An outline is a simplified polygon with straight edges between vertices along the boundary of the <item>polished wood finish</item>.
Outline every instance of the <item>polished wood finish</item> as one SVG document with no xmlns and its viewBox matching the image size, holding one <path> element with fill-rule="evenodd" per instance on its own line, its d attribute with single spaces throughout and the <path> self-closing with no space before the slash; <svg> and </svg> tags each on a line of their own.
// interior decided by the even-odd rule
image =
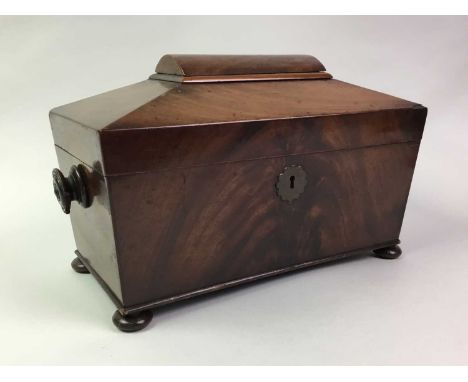
<svg viewBox="0 0 468 382">
<path fill-rule="evenodd" d="M 150 80 L 57 108 L 50 112 L 55 144 L 75 156 L 104 176 L 149 171 L 176 166 L 188 166 L 232 160 L 251 160 L 267 156 L 294 155 L 317 151 L 420 140 L 426 114 L 425 108 L 417 104 L 336 80 L 294 81 L 276 81 L 202 84 L 178 84 L 166 81 Z"/>
<path fill-rule="evenodd" d="M 88 195 L 86 177 L 86 171 L 83 165 L 81 165 L 71 167 L 68 177 L 67 177 L 58 169 L 54 169 L 52 172 L 54 192 L 57 200 L 61 206 L 64 213 L 69 214 L 72 202 L 75 201 L 84 208 L 89 207 L 91 201 Z"/>
<path fill-rule="evenodd" d="M 90 258 L 83 255 L 77 250 L 75 250 L 75 254 L 93 276 L 109 297 L 115 305 L 121 312 L 124 316 L 128 312 L 124 309 L 121 297 L 119 297 L 121 294 L 119 289 L 119 296 L 117 296 L 111 288 L 101 276 L 93 267 L 90 263 Z"/>
<path fill-rule="evenodd" d="M 272 73 L 307 73 L 324 71 L 325 69 L 321 62 L 314 57 L 309 55 L 178 55 L 170 54 L 162 57 L 157 65 L 156 70 L 157 73 L 183 76 L 206 76 L 229 75 L 261 74 Z"/>
<path fill-rule="evenodd" d="M 295 80 L 306 80 L 327 79 L 331 79 L 332 75 L 326 72 L 318 72 L 316 73 L 282 73 L 260 74 L 223 75 L 203 76 L 183 76 L 157 73 L 150 76 L 150 79 L 183 83 L 207 83 L 230 82 L 263 81 Z"/>
<path fill-rule="evenodd" d="M 120 330 L 124 332 L 135 332 L 144 329 L 152 320 L 153 314 L 150 310 L 146 310 L 138 312 L 131 314 L 124 315 L 118 310 L 113 314 L 112 320 L 115 326 Z"/>
<path fill-rule="evenodd" d="M 86 209 L 72 201 L 70 214 L 78 250 L 76 255 L 103 287 L 118 307 L 115 325 L 122 327 L 140 322 L 132 314 L 184 299 L 367 251 L 375 250 L 377 256 L 388 258 L 397 256 L 400 231 L 427 112 L 421 105 L 333 79 L 276 80 L 200 83 L 175 82 L 152 79 L 54 109 L 50 115 L 61 173 L 67 174 L 72 166 L 83 165 L 92 204 Z M 201 60 L 176 58 L 176 62 L 185 76 L 236 76 L 216 60 L 207 65 Z M 301 168 L 301 191 L 297 198 L 280 198 L 276 184 L 287 167 Z M 247 64 L 239 64 L 236 70 L 247 71 Z"/>
<path fill-rule="evenodd" d="M 400 257 L 402 253 L 402 252 L 401 248 L 397 245 L 394 245 L 386 247 L 376 249 L 372 252 L 374 252 L 375 256 L 384 259 L 396 259 Z"/>
<path fill-rule="evenodd" d="M 427 110 L 421 105 L 335 80 L 299 81 L 269 81 L 253 83 L 177 84 L 171 82 L 150 80 L 55 109 L 50 114 L 56 144 L 105 176 L 148 171 L 164 168 L 243 160 L 251 160 L 269 156 L 294 155 L 303 153 L 420 140 Z"/>
<path fill-rule="evenodd" d="M 105 170 L 108 175 L 120 175 L 187 167 L 255 160 L 269 158 L 303 155 L 320 152 L 359 148 L 397 143 L 417 142 L 421 139 L 426 113 L 425 108 L 411 108 L 374 112 L 304 118 L 298 118 L 245 123 L 213 124 L 175 128 L 139 129 L 107 129 L 102 132 L 101 137 L 102 152 L 106 159 Z M 145 125 L 144 117 L 134 116 L 134 126 Z"/>
<path fill-rule="evenodd" d="M 52 109 L 49 114 L 55 145 L 75 157 L 101 175 L 107 175 L 103 167 L 103 163 L 100 132 L 108 125 L 152 100 L 175 88 L 177 84 L 165 81 L 157 81 L 148 80 L 127 86 L 65 105 Z M 69 169 L 60 169 L 68 174 Z"/>
<path fill-rule="evenodd" d="M 56 151 L 59 167 L 63 173 L 68 173 L 71 167 L 80 165 L 84 166 L 86 182 L 91 204 L 88 208 L 84 208 L 74 201 L 71 205 L 70 216 L 77 249 L 75 253 L 91 272 L 91 266 L 113 293 L 117 296 L 118 300 L 122 301 L 121 289 L 114 231 L 113 228 L 107 181 L 101 174 L 60 148 L 56 146 Z"/>
<path fill-rule="evenodd" d="M 341 253 L 321 259 L 313 260 L 283 268 L 270 271 L 250 277 L 230 281 L 226 281 L 206 288 L 196 290 L 162 299 L 154 300 L 145 304 L 141 304 L 134 306 L 120 307 L 118 311 L 125 312 L 125 314 L 134 313 L 139 311 L 158 308 L 167 305 L 198 297 L 223 291 L 225 289 L 243 285 L 251 283 L 268 278 L 298 271 L 320 265 L 325 263 L 336 262 L 352 257 L 365 254 L 373 250 L 375 247 L 367 247 L 348 252 Z M 394 245 L 400 242 L 399 241 L 387 243 L 385 245 Z M 119 307 L 121 305 L 115 304 Z"/>
<path fill-rule="evenodd" d="M 71 262 L 71 266 L 74 271 L 78 273 L 84 274 L 88 274 L 90 273 L 89 271 L 81 260 L 77 257 Z"/>
<path fill-rule="evenodd" d="M 126 130 L 168 127 L 178 128 L 185 126 L 240 122 L 246 122 L 313 117 L 342 114 L 353 114 L 387 110 L 421 108 L 420 105 L 337 80 L 294 81 L 271 81 L 201 84 L 180 84 L 104 127 L 100 133 L 106 134 L 111 130 Z M 160 83 L 175 84 L 167 81 L 155 81 Z"/>
<path fill-rule="evenodd" d="M 126 306 L 139 305 L 151 300 L 162 299 L 234 280 L 241 279 L 361 248 L 382 246 L 398 239 L 414 165 L 418 150 L 418 143 L 404 143 L 349 150 L 342 150 L 306 155 L 282 157 L 123 176 L 109 178 L 109 190 L 112 203 L 115 233 L 118 238 L 118 250 L 123 299 Z M 300 164 L 307 175 L 307 185 L 302 195 L 292 203 L 284 202 L 276 195 L 275 182 L 286 165 Z"/>
</svg>

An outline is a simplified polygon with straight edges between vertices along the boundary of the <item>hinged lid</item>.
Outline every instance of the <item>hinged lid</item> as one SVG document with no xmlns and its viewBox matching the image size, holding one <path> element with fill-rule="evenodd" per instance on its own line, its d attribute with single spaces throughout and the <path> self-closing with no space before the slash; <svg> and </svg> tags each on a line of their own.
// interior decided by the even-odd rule
<svg viewBox="0 0 468 382">
<path fill-rule="evenodd" d="M 315 79 L 329 79 L 333 76 L 325 72 L 325 68 L 319 60 L 309 55 L 164 55 L 156 66 L 156 74 L 152 75 L 150 79 L 178 82 L 190 82 L 194 83 L 207 82 L 259 81 L 272 80 Z"/>
<path fill-rule="evenodd" d="M 420 140 L 426 112 L 421 105 L 333 79 L 309 80 L 315 76 L 330 76 L 320 62 L 312 56 L 196 56 L 175 55 L 163 57 L 158 65 L 159 76 L 170 76 L 144 81 L 53 109 L 50 114 L 55 144 L 104 176 L 115 176 L 164 170 L 306 154 Z"/>
</svg>

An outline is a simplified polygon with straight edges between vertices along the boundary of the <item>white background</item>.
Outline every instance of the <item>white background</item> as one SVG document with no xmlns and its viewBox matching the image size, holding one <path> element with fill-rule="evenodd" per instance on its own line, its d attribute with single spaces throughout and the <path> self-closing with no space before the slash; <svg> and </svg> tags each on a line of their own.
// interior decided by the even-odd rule
<svg viewBox="0 0 468 382">
<path fill-rule="evenodd" d="M 196 364 L 468 364 L 468 153 L 467 107 L 468 17 L 53 17 L 0 17 L 0 196 L 2 203 L 0 214 L 0 299 L 2 311 L 0 326 L 0 364 Z M 424 104 L 430 109 L 401 235 L 403 256 L 394 262 L 365 257 L 289 275 L 155 312 L 155 318 L 147 330 L 129 335 L 116 331 L 110 319 L 115 307 L 91 276 L 75 274 L 69 266 L 75 248 L 69 218 L 62 213 L 53 195 L 50 172 L 57 165 L 48 118 L 50 108 L 144 79 L 153 72 L 159 57 L 166 53 L 279 54 L 284 53 L 315 54 L 337 78 Z"/>
</svg>

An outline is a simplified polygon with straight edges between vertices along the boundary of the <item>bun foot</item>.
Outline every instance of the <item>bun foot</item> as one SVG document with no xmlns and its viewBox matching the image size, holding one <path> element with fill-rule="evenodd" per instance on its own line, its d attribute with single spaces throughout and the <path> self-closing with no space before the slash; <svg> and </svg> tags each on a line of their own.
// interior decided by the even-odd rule
<svg viewBox="0 0 468 382">
<path fill-rule="evenodd" d="M 81 260 L 77 257 L 70 263 L 74 271 L 78 273 L 86 274 L 90 273 L 86 267 Z"/>
<path fill-rule="evenodd" d="M 402 253 L 402 252 L 401 248 L 397 245 L 393 245 L 388 247 L 377 249 L 373 251 L 375 256 L 376 257 L 384 259 L 395 259 L 399 258 Z"/>
<path fill-rule="evenodd" d="M 148 310 L 143 311 L 139 312 L 133 314 L 123 315 L 117 310 L 112 317 L 112 320 L 115 326 L 120 330 L 124 332 L 133 332 L 141 330 L 145 328 L 151 321 L 153 317 L 152 311 Z"/>
</svg>

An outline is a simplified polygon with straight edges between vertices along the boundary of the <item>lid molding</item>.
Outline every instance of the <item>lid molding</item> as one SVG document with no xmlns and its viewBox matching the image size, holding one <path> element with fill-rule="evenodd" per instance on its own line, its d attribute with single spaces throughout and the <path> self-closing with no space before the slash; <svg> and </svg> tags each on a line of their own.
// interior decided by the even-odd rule
<svg viewBox="0 0 468 382">
<path fill-rule="evenodd" d="M 235 81 L 293 79 L 318 79 L 331 78 L 330 74 L 324 72 L 325 68 L 319 60 L 309 55 L 177 55 L 169 54 L 162 57 L 156 67 L 156 73 L 149 78 L 154 79 L 177 82 L 228 82 Z"/>
<path fill-rule="evenodd" d="M 306 80 L 329 79 L 333 78 L 332 75 L 326 72 L 318 72 L 316 73 L 285 73 L 263 74 L 228 75 L 206 76 L 182 76 L 156 73 L 150 76 L 149 79 L 154 80 L 175 82 L 176 83 L 205 83 L 228 82 L 240 82 L 263 81 L 294 80 Z"/>
</svg>

